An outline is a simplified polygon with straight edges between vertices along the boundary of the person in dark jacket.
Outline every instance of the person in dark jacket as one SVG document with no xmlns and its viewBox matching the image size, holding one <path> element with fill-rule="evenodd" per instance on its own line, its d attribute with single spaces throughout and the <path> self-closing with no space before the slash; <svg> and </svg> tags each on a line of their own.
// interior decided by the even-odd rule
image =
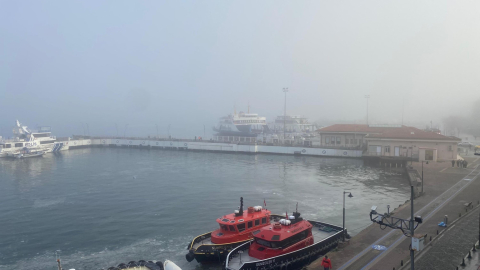
<svg viewBox="0 0 480 270">
<path fill-rule="evenodd" d="M 465 159 L 464 161 L 464 168 L 467 168 L 468 164 L 468 163 Z"/>
<path fill-rule="evenodd" d="M 456 162 L 457 163 L 457 167 L 460 167 L 460 160 L 458 158 Z"/>
<path fill-rule="evenodd" d="M 329 260 L 328 256 L 325 256 L 323 259 L 321 264 L 324 268 L 324 270 L 329 270 L 333 267 L 332 266 L 330 259 Z"/>
<path fill-rule="evenodd" d="M 452 162 L 452 167 L 456 166 L 455 165 L 455 160 L 450 161 Z"/>
</svg>

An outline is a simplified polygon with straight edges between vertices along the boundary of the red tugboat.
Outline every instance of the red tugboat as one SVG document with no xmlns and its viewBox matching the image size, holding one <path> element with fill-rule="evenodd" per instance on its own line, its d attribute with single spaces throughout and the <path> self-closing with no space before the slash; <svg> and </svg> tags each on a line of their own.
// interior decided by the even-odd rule
<svg viewBox="0 0 480 270">
<path fill-rule="evenodd" d="M 243 210 L 243 196 L 240 199 L 240 208 L 233 213 L 221 217 L 216 220 L 219 225 L 218 229 L 214 231 L 200 235 L 193 239 L 188 246 L 189 253 L 186 254 L 186 258 L 189 262 L 195 259 L 199 262 L 215 261 L 219 262 L 223 261 L 228 253 L 234 248 L 252 239 L 254 231 L 258 231 L 262 227 L 271 225 L 272 221 L 279 220 L 283 217 L 279 215 L 272 215 L 270 211 L 259 206 L 249 207 L 245 213 Z"/>
<path fill-rule="evenodd" d="M 294 212 L 293 215 L 274 223 L 270 226 L 263 227 L 253 233 L 254 239 L 237 247 L 228 254 L 225 266 L 226 270 L 244 270 L 248 269 L 252 270 L 269 269 L 275 270 L 292 269 L 299 269 L 312 261 L 317 257 L 326 253 L 337 245 L 342 237 L 343 229 L 342 227 L 320 222 L 303 220 L 298 212 Z"/>
</svg>

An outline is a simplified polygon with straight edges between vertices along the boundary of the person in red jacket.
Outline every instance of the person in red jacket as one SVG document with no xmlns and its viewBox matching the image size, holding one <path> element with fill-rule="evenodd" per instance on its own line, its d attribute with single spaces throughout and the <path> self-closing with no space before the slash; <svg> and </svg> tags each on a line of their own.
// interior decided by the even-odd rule
<svg viewBox="0 0 480 270">
<path fill-rule="evenodd" d="M 331 260 L 327 258 L 329 257 L 327 256 L 326 255 L 323 259 L 321 264 L 324 268 L 324 270 L 330 270 L 332 267 Z"/>
</svg>

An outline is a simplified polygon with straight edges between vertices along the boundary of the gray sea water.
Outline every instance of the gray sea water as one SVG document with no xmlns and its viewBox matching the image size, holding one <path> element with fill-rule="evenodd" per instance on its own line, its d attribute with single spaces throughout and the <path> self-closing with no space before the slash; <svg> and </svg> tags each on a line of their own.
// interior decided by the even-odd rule
<svg viewBox="0 0 480 270">
<path fill-rule="evenodd" d="M 187 263 L 185 257 L 187 245 L 192 238 L 200 234 L 218 228 L 215 219 L 238 208 L 239 197 L 243 196 L 245 207 L 263 204 L 264 198 L 271 212 L 281 214 L 294 211 L 296 202 L 303 217 L 342 225 L 342 195 L 344 189 L 350 189 L 354 197 L 346 200 L 346 218 L 348 231 L 354 235 L 369 224 L 369 210 L 372 205 L 379 205 L 378 211 L 386 211 L 386 205 L 390 204 L 392 209 L 405 202 L 409 196 L 407 180 L 401 175 L 382 169 L 364 166 L 362 160 L 354 159 L 232 154 L 116 148 L 74 149 L 58 154 L 49 154 L 41 158 L 21 160 L 0 159 L 0 269 L 56 269 L 55 253 L 60 255 L 65 269 L 100 269 L 134 260 L 172 260 L 184 269 L 203 268 L 195 262 Z"/>
</svg>

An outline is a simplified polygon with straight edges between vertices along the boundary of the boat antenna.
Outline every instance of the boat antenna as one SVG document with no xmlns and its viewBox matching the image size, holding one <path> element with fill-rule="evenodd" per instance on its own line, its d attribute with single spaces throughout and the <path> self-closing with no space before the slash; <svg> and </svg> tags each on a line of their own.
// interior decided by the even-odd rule
<svg viewBox="0 0 480 270">
<path fill-rule="evenodd" d="M 298 201 L 296 204 L 296 212 L 298 212 Z"/>
<path fill-rule="evenodd" d="M 240 197 L 240 206 L 238 216 L 243 216 L 243 197 Z"/>
</svg>

